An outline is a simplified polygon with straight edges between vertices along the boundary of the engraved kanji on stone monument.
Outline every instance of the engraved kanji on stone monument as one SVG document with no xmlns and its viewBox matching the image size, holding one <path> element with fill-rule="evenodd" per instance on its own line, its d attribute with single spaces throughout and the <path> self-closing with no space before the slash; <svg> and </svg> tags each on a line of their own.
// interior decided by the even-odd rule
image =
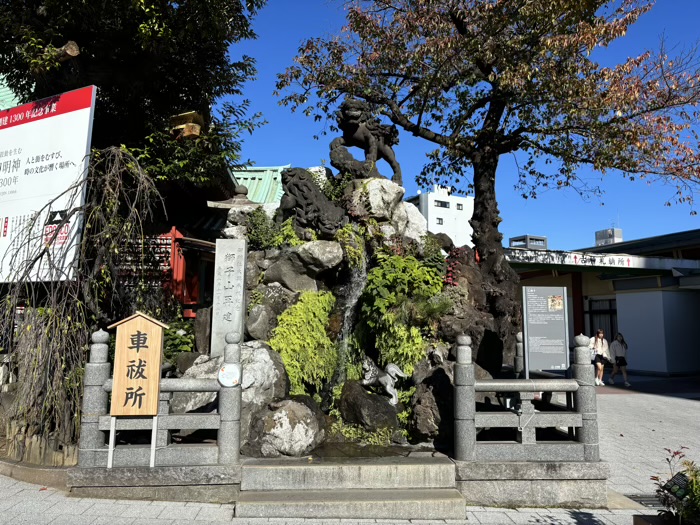
<svg viewBox="0 0 700 525">
<path fill-rule="evenodd" d="M 244 299 L 246 252 L 246 241 L 238 239 L 217 239 L 216 246 L 213 306 L 212 313 L 212 326 L 211 355 L 215 357 L 224 355 L 225 339 L 226 334 L 233 332 L 242 334 L 244 323 Z"/>
</svg>

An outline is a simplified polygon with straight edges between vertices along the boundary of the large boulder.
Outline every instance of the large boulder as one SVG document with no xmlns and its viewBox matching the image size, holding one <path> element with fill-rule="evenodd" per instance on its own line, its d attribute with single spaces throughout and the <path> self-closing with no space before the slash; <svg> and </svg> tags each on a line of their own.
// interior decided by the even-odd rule
<svg viewBox="0 0 700 525">
<path fill-rule="evenodd" d="M 246 259 L 246 269 L 245 273 L 246 285 L 246 290 L 252 290 L 260 283 L 263 271 L 260 267 L 261 262 L 265 260 L 265 251 L 248 251 Z"/>
<path fill-rule="evenodd" d="M 243 345 L 241 350 L 241 362 L 243 371 L 241 380 L 242 390 L 241 429 L 241 444 L 247 441 L 253 415 L 272 402 L 286 398 L 289 393 L 289 380 L 281 356 L 262 341 L 251 341 Z"/>
<path fill-rule="evenodd" d="M 199 352 L 180 352 L 176 357 L 176 367 L 178 372 L 180 376 L 183 374 L 193 366 L 197 359 L 203 356 L 208 356 L 208 354 L 204 354 Z"/>
<path fill-rule="evenodd" d="M 227 227 L 222 230 L 222 236 L 227 239 L 233 239 L 242 240 L 247 238 L 247 230 L 246 226 L 242 225 L 236 225 Z"/>
<path fill-rule="evenodd" d="M 250 341 L 241 345 L 241 354 L 242 376 L 241 442 L 245 442 L 252 415 L 273 401 L 284 399 L 289 394 L 289 381 L 280 355 L 262 341 Z M 175 392 L 171 405 L 173 413 L 181 413 L 204 410 L 208 408 L 213 408 L 213 404 L 216 399 L 216 393 Z M 196 360 L 194 365 L 185 372 L 183 377 L 206 379 L 216 379 L 220 368 L 223 364 L 223 357 L 202 356 Z"/>
<path fill-rule="evenodd" d="M 271 307 L 265 304 L 258 304 L 251 308 L 246 319 L 245 325 L 246 331 L 250 338 L 256 340 L 269 340 L 272 329 L 277 326 L 277 317 Z"/>
<path fill-rule="evenodd" d="M 318 291 L 318 284 L 315 279 L 309 276 L 304 272 L 300 270 L 297 264 L 287 258 L 284 258 L 272 264 L 268 270 L 264 273 L 264 283 L 278 283 L 290 290 L 296 292 L 311 291 L 315 292 Z"/>
<path fill-rule="evenodd" d="M 427 358 L 417 365 L 414 371 L 413 378 L 416 385 L 416 391 L 411 401 L 412 413 L 409 423 L 410 431 L 415 438 L 432 441 L 445 445 L 450 443 L 453 435 L 454 377 L 454 361 L 442 361 L 438 366 L 433 366 Z"/>
<path fill-rule="evenodd" d="M 279 283 L 293 291 L 318 291 L 318 285 L 315 278 L 319 273 L 337 266 L 342 262 L 343 252 L 340 244 L 333 241 L 312 241 L 282 252 L 277 261 L 273 262 L 265 272 L 264 277 L 264 283 Z"/>
<path fill-rule="evenodd" d="M 389 403 L 389 399 L 382 396 L 373 394 L 364 389 L 358 381 L 350 380 L 345 383 L 341 392 L 339 407 L 342 418 L 345 422 L 359 425 L 371 432 L 386 428 L 398 428 L 397 409 Z"/>
<path fill-rule="evenodd" d="M 277 327 L 279 316 L 298 300 L 299 294 L 288 289 L 280 284 L 275 282 L 268 285 L 260 284 L 246 294 L 246 302 L 247 313 L 245 324 L 247 339 L 267 340 L 271 338 L 272 330 Z"/>
<path fill-rule="evenodd" d="M 268 285 L 260 285 L 255 289 L 262 293 L 262 303 L 270 307 L 277 317 L 288 308 L 297 302 L 299 294 L 287 289 L 278 283 L 271 283 Z"/>
<path fill-rule="evenodd" d="M 402 202 L 396 207 L 392 218 L 392 222 L 398 234 L 421 245 L 427 233 L 427 219 L 423 216 L 415 205 L 407 202 Z"/>
<path fill-rule="evenodd" d="M 281 356 L 262 341 L 251 341 L 242 345 L 241 351 L 242 377 L 241 381 L 243 406 L 256 404 L 261 407 L 266 405 L 273 401 L 284 399 L 289 395 L 289 380 Z"/>
<path fill-rule="evenodd" d="M 338 242 L 318 240 L 306 243 L 300 246 L 291 249 L 289 252 L 290 257 L 297 257 L 301 265 L 307 274 L 314 276 L 321 272 L 338 266 L 343 261 L 343 251 L 341 246 Z"/>
<path fill-rule="evenodd" d="M 325 434 L 313 410 L 304 404 L 293 400 L 285 400 L 280 402 L 270 404 L 268 408 L 257 413 L 252 419 L 247 444 L 243 446 L 243 453 L 249 456 L 257 457 L 301 456 L 309 453 L 323 441 Z"/>
<path fill-rule="evenodd" d="M 171 411 L 174 413 L 183 413 L 201 410 L 210 405 L 216 400 L 217 392 L 174 392 L 171 404 Z M 208 355 L 202 355 L 195 360 L 193 365 L 188 368 L 183 374 L 182 378 L 211 379 L 216 379 L 220 368 L 223 362 L 223 357 L 214 358 Z"/>
<path fill-rule="evenodd" d="M 345 190 L 345 195 L 349 212 L 355 216 L 373 218 L 379 221 L 390 221 L 394 215 L 396 207 L 401 204 L 405 191 L 403 187 L 387 179 L 381 178 L 372 178 L 370 179 L 360 179 L 352 181 Z"/>
</svg>

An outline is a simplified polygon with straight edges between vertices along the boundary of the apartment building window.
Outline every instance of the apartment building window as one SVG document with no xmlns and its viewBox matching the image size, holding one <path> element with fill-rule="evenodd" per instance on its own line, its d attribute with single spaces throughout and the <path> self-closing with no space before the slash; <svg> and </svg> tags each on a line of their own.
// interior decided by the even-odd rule
<svg viewBox="0 0 700 525">
<path fill-rule="evenodd" d="M 463 210 L 463 204 L 459 203 L 457 203 L 456 208 L 457 206 L 457 210 Z"/>
<path fill-rule="evenodd" d="M 448 208 L 450 207 L 450 203 L 446 201 L 436 200 L 434 201 L 437 208 L 438 207 L 444 208 Z"/>
<path fill-rule="evenodd" d="M 437 225 L 443 225 L 443 219 L 441 218 L 436 218 L 436 221 Z"/>
</svg>

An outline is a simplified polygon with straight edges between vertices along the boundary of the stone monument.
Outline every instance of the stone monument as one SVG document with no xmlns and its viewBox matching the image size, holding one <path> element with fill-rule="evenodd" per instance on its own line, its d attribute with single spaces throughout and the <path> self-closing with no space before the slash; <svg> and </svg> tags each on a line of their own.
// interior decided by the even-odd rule
<svg viewBox="0 0 700 525">
<path fill-rule="evenodd" d="M 246 239 L 217 239 L 216 246 L 215 268 L 212 321 L 211 356 L 215 357 L 224 356 L 226 334 L 238 334 L 242 338 L 245 314 L 243 297 L 245 286 L 246 248 Z"/>
</svg>

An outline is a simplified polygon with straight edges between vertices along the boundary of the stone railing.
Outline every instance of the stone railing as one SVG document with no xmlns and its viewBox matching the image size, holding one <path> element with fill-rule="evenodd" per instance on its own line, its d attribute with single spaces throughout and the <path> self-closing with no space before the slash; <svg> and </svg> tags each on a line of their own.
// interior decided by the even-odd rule
<svg viewBox="0 0 700 525">
<path fill-rule="evenodd" d="M 593 366 L 590 360 L 587 337 L 576 337 L 575 359 L 571 372 L 572 379 L 533 379 L 475 380 L 472 358 L 471 339 L 467 336 L 459 336 L 457 342 L 457 362 L 455 366 L 455 459 L 462 461 L 599 461 L 598 433 Z M 476 402 L 477 393 L 494 393 L 498 397 L 506 396 L 513 401 L 501 407 L 497 404 L 487 405 L 487 411 L 477 411 Z M 533 402 L 544 397 L 550 397 L 546 393 L 565 393 L 569 401 L 566 406 L 544 403 L 537 410 Z M 504 429 L 516 438 L 507 441 L 497 432 L 493 433 L 493 439 L 489 440 L 484 429 Z M 548 440 L 537 440 L 537 429 L 552 429 Z M 564 433 L 555 429 L 568 429 Z M 551 439 L 553 433 L 557 439 Z"/>
<path fill-rule="evenodd" d="M 217 465 L 237 465 L 240 460 L 240 434 L 241 386 L 222 387 L 216 379 L 161 379 L 157 424 L 155 466 Z M 108 462 L 108 449 L 105 432 L 110 431 L 109 394 L 112 390 L 111 365 L 108 360 L 108 347 L 109 335 L 102 330 L 93 334 L 89 361 L 86 365 L 78 464 L 80 468 L 106 467 Z M 170 403 L 174 392 L 218 392 L 218 412 L 211 414 L 170 414 Z M 149 465 L 151 445 L 119 445 L 114 448 L 113 467 L 141 467 Z M 217 429 L 217 445 L 177 445 L 170 442 L 171 431 L 178 429 Z M 116 420 L 116 430 L 151 430 L 153 426 L 153 417 L 121 417 Z M 226 334 L 224 364 L 240 364 L 240 334 Z"/>
</svg>

